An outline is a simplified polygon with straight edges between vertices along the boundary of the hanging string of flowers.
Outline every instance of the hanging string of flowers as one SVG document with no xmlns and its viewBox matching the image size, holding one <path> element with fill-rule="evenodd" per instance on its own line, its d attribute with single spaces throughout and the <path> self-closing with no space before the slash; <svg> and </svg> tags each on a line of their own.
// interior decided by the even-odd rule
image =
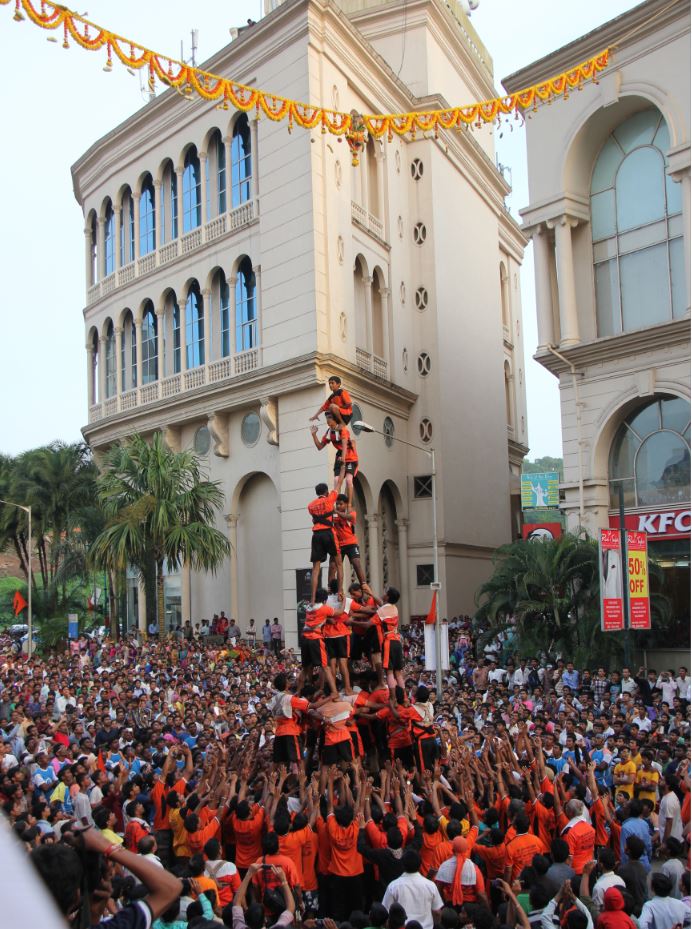
<svg viewBox="0 0 692 929">
<path fill-rule="evenodd" d="M 535 111 L 539 105 L 560 98 L 567 99 L 571 91 L 580 90 L 587 81 L 597 83 L 597 75 L 608 67 L 610 50 L 606 49 L 557 76 L 506 96 L 446 109 L 384 114 L 347 113 L 301 102 L 238 83 L 153 51 L 136 42 L 103 28 L 61 5 L 44 0 L 0 0 L 0 6 L 15 4 L 14 20 L 20 22 L 27 19 L 44 30 L 62 30 L 62 48 L 70 49 L 70 40 L 90 51 L 106 50 L 105 71 L 112 71 L 114 55 L 129 70 L 147 69 L 149 88 L 154 89 L 157 81 L 191 98 L 193 94 L 226 110 L 230 106 L 245 112 L 253 110 L 277 122 L 288 120 L 289 132 L 294 124 L 309 130 L 320 127 L 321 132 L 346 137 L 356 164 L 367 134 L 391 141 L 394 135 L 415 137 L 417 131 L 438 133 L 440 129 L 448 130 L 483 126 L 513 116 L 521 120 L 527 111 Z"/>
</svg>

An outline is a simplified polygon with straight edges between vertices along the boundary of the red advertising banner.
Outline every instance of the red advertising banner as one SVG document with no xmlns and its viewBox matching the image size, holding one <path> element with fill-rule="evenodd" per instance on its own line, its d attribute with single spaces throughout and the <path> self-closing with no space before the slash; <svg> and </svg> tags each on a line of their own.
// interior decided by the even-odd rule
<svg viewBox="0 0 692 929">
<path fill-rule="evenodd" d="M 690 538 L 692 516 L 689 507 L 686 508 L 632 513 L 625 513 L 625 529 L 645 533 L 650 537 L 671 539 Z M 619 514 L 609 514 L 609 527 L 614 528 L 619 527 Z"/>
<path fill-rule="evenodd" d="M 621 549 L 621 540 L 620 531 L 616 529 L 601 529 L 599 540 L 600 588 L 601 610 L 601 627 L 603 632 L 622 631 L 624 627 L 623 577 Z"/>
<path fill-rule="evenodd" d="M 647 630 L 651 628 L 651 620 L 649 594 L 648 569 L 647 532 L 641 532 L 627 531 L 627 572 L 629 588 L 629 610 L 630 628 L 637 630 Z"/>
<path fill-rule="evenodd" d="M 549 522 L 551 523 L 522 524 L 522 535 L 523 539 L 532 541 L 558 539 L 562 534 L 562 525 L 558 522 Z"/>
</svg>

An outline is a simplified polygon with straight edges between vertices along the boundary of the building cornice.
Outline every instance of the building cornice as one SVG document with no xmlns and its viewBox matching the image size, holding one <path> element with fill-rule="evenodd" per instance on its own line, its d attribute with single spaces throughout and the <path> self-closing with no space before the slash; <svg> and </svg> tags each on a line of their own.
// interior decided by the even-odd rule
<svg viewBox="0 0 692 929">
<path fill-rule="evenodd" d="M 561 348 L 561 352 L 567 360 L 578 368 L 583 368 L 589 365 L 607 363 L 663 348 L 679 345 L 689 346 L 690 336 L 690 317 L 686 316 L 663 324 L 571 346 Z M 571 370 L 563 361 L 548 351 L 535 353 L 534 359 L 557 377 Z"/>
<path fill-rule="evenodd" d="M 411 408 L 416 401 L 417 395 L 390 382 L 373 379 L 351 363 L 335 355 L 314 352 L 285 362 L 259 368 L 241 378 L 202 387 L 99 420 L 83 427 L 82 432 L 89 445 L 97 447 L 110 444 L 137 432 L 146 433 L 195 421 L 205 421 L 213 414 L 226 414 L 234 411 L 258 406 L 260 396 L 274 397 L 325 384 L 328 375 L 335 369 L 347 373 L 349 388 L 358 399 L 380 406 L 384 404 L 392 414 L 407 419 Z"/>
<path fill-rule="evenodd" d="M 656 33 L 677 20 L 685 18 L 689 21 L 690 11 L 690 0 L 647 0 L 634 8 L 607 22 L 581 37 L 504 78 L 501 82 L 509 94 L 540 82 L 573 67 L 575 63 L 588 59 L 605 48 L 617 46 L 616 53 L 620 57 L 622 48 L 640 41 L 643 35 Z"/>
<path fill-rule="evenodd" d="M 585 223 L 590 222 L 590 206 L 588 197 L 564 191 L 559 194 L 548 199 L 534 203 L 519 211 L 522 221 L 521 228 L 525 235 L 530 236 L 540 224 L 549 224 L 563 216 Z"/>
</svg>

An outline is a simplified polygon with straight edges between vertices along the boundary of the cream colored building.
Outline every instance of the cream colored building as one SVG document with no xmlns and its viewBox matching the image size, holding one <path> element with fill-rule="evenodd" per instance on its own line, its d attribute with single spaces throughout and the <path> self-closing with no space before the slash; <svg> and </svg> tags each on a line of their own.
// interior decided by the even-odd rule
<svg viewBox="0 0 692 929">
<path fill-rule="evenodd" d="M 96 452 L 134 432 L 162 430 L 173 448 L 195 447 L 227 498 L 218 526 L 228 533 L 233 555 L 215 577 L 182 573 L 166 580 L 168 622 L 207 617 L 222 609 L 245 629 L 248 619 L 282 618 L 291 644 L 296 644 L 297 573 L 309 567 L 310 527 L 306 509 L 315 485 L 332 474 L 327 454 L 315 452 L 307 421 L 324 399 L 327 375 L 339 372 L 362 417 L 377 428 L 421 447 L 420 452 L 377 435 L 361 435 L 356 499 L 369 576 L 376 589 L 390 582 L 403 589 L 403 615 L 426 613 L 430 602 L 432 524 L 429 449 L 437 451 L 442 616 L 472 610 L 475 588 L 489 573 L 491 552 L 518 531 L 517 477 L 527 442 L 519 272 L 525 239 L 503 205 L 508 189 L 494 162 L 492 129 L 386 143 L 370 140 L 359 168 L 352 168 L 348 146 L 337 138 L 227 111 L 168 90 L 92 146 L 72 168 L 75 194 L 84 214 L 87 287 L 85 318 L 89 421 L 83 433 Z M 279 5 L 204 64 L 206 69 L 301 100 L 318 101 L 343 111 L 398 112 L 493 95 L 492 62 L 459 5 L 435 0 L 407 0 L 403 34 L 402 3 L 296 0 Z M 144 598 L 139 596 L 140 623 L 144 620 Z"/>
<path fill-rule="evenodd" d="M 666 586 L 680 618 L 689 620 L 690 505 L 690 4 L 683 1 L 649 0 L 504 80 L 508 92 L 542 80 L 613 45 L 611 64 L 596 86 L 571 96 L 568 104 L 540 108 L 526 124 L 530 204 L 522 212 L 524 230 L 533 240 L 539 341 L 535 358 L 559 378 L 565 467 L 564 506 L 569 527 L 584 526 L 592 533 L 617 521 L 620 485 L 623 489 L 627 527 L 647 530 L 651 551 L 667 569 Z"/>
</svg>

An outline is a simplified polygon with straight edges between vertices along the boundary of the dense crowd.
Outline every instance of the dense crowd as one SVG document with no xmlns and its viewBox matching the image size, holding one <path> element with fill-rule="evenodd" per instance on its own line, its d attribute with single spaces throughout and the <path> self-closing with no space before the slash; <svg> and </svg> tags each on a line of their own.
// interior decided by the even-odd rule
<svg viewBox="0 0 692 929">
<path fill-rule="evenodd" d="M 514 655 L 511 640 L 478 647 L 465 620 L 450 624 L 451 666 L 440 694 L 424 667 L 421 628 L 401 628 L 401 667 L 380 661 L 363 643 L 380 610 L 388 616 L 386 595 L 353 629 L 352 657 L 320 660 L 283 647 L 283 629 L 248 631 L 226 621 L 204 631 L 190 626 L 173 637 L 113 641 L 82 638 L 63 654 L 27 660 L 0 637 L 0 790 L 4 813 L 71 925 L 195 929 L 224 924 L 235 929 L 302 923 L 310 929 L 515 929 L 670 929 L 690 923 L 690 683 L 687 670 L 577 669 L 567 658 L 553 662 Z"/>
</svg>

